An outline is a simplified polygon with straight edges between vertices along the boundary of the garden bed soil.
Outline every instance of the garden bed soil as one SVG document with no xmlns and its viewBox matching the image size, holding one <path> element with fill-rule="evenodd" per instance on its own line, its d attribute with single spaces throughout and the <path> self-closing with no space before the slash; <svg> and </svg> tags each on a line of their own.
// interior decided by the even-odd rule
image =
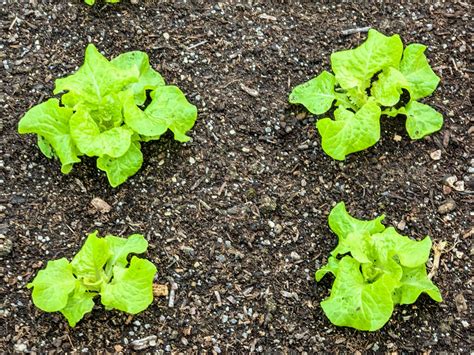
<svg viewBox="0 0 474 355">
<path fill-rule="evenodd" d="M 470 5 L 459 1 L 431 4 L 339 4 L 250 1 L 236 5 L 229 2 L 124 3 L 89 7 L 79 1 L 29 1 L 12 1 L 1 7 L 2 46 L 1 103 L 1 165 L 0 230 L 2 236 L 0 350 L 5 351 L 131 351 L 139 348 L 134 341 L 152 336 L 147 349 L 177 352 L 326 351 L 472 351 L 472 320 L 468 303 L 472 300 L 472 230 L 469 218 L 473 186 L 472 123 L 470 95 L 472 22 Z M 59 163 L 42 156 L 32 135 L 21 136 L 16 132 L 18 120 L 31 107 L 51 96 L 55 79 L 72 73 L 82 64 L 85 46 L 91 41 L 109 58 L 129 50 L 146 50 L 153 65 L 169 83 L 177 84 L 200 110 L 190 143 L 179 144 L 168 135 L 158 142 L 145 143 L 143 168 L 119 188 L 111 188 L 92 158 L 85 158 L 67 175 L 61 175 Z M 290 89 L 329 68 L 330 52 L 355 47 L 367 37 L 363 31 L 345 35 L 345 30 L 370 26 L 386 34 L 399 33 L 405 42 L 426 43 L 428 59 L 442 82 L 432 97 L 424 100 L 445 115 L 443 130 L 417 142 L 408 139 L 402 119 L 382 118 L 382 138 L 373 148 L 349 156 L 345 162 L 336 162 L 322 152 L 317 131 L 304 109 L 286 103 Z M 318 305 L 329 293 L 331 279 L 316 284 L 313 272 L 325 262 L 336 241 L 326 222 L 331 206 L 343 200 L 353 215 L 368 219 L 384 212 L 387 224 L 396 226 L 401 233 L 417 239 L 429 234 L 435 243 L 447 242 L 434 278 L 445 300 L 439 305 L 423 294 L 414 305 L 397 307 L 390 321 L 379 331 L 370 333 L 332 326 Z M 132 317 L 117 311 L 106 311 L 99 305 L 73 329 L 59 313 L 44 313 L 31 304 L 31 291 L 24 287 L 49 260 L 75 255 L 88 232 L 94 231 L 123 235 L 142 232 L 151 244 L 147 256 L 158 268 L 156 283 L 174 287 L 174 306 L 170 307 L 169 297 L 158 297 L 145 312 Z M 90 202 L 97 197 L 111 205 L 110 212 L 101 213 Z M 454 176 L 465 184 L 462 192 L 448 186 L 445 178 Z"/>
</svg>

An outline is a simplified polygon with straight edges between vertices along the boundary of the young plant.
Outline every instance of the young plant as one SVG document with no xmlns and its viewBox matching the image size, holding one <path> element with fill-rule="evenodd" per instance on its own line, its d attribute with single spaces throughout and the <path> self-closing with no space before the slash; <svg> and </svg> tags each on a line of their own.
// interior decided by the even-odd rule
<svg viewBox="0 0 474 355">
<path fill-rule="evenodd" d="M 153 301 L 152 286 L 156 268 L 150 261 L 133 256 L 129 261 L 128 255 L 132 253 L 139 254 L 146 251 L 148 244 L 142 235 L 136 234 L 124 238 L 108 235 L 104 238 L 99 238 L 96 231 L 88 236 L 86 242 L 70 263 L 66 258 L 49 261 L 45 269 L 40 271 L 32 282 L 26 286 L 33 289 L 32 296 L 34 305 L 46 312 L 61 312 L 67 319 L 70 326 L 74 327 L 94 306 L 94 298 L 100 295 L 102 304 L 108 309 L 117 309 L 132 314 L 136 314 L 146 309 Z"/>
<path fill-rule="evenodd" d="M 159 139 L 169 128 L 174 134 L 174 139 L 184 143 L 190 139 L 185 133 L 194 126 L 197 116 L 197 108 L 188 102 L 185 96 L 177 86 L 166 85 L 161 75 L 150 66 L 147 54 L 138 50 L 122 54 L 110 61 L 100 54 L 93 44 L 89 44 L 86 50 L 84 64 L 75 74 L 56 80 L 54 94 L 63 93 L 60 100 L 53 98 L 30 109 L 19 122 L 18 133 L 36 133 L 38 137 L 38 146 L 47 158 L 58 157 L 62 165 L 61 171 L 66 174 L 70 172 L 74 164 L 80 162 L 80 155 L 97 156 L 97 167 L 106 172 L 110 185 L 115 187 L 124 182 L 141 168 L 143 159 L 140 142 Z"/>
<path fill-rule="evenodd" d="M 289 97 L 289 102 L 295 104 L 303 104 L 312 114 L 321 115 L 334 108 L 334 119 L 326 118 L 318 120 L 316 126 L 322 138 L 322 148 L 328 155 L 337 160 L 344 160 L 347 154 L 363 150 L 374 145 L 380 139 L 380 115 L 386 115 L 392 117 L 399 115 L 406 115 L 406 129 L 411 139 L 418 139 L 441 129 L 443 122 L 443 116 L 431 107 L 418 101 L 432 94 L 440 80 L 431 68 L 424 54 L 426 47 L 420 44 L 410 44 L 404 49 L 399 34 L 388 37 L 371 28 L 365 42 L 355 49 L 336 52 L 331 55 L 331 64 L 334 74 L 324 71 L 316 77 L 305 83 L 295 87 Z"/>
<path fill-rule="evenodd" d="M 359 330 L 372 331 L 380 329 L 390 318 L 396 304 L 411 304 L 415 302 L 421 293 L 427 293 L 434 301 L 441 302 L 442 298 L 438 289 L 427 276 L 425 263 L 427 262 L 432 244 L 428 236 L 420 241 L 415 241 L 397 233 L 393 227 L 387 228 L 380 222 L 384 219 L 383 215 L 371 221 L 361 221 L 349 215 L 343 202 L 339 202 L 332 210 L 328 219 L 331 230 L 338 236 L 339 242 L 336 248 L 332 251 L 327 264 L 318 270 L 315 275 L 316 281 L 320 281 L 328 272 L 333 274 L 335 278 L 329 297 L 321 302 L 321 307 L 329 319 L 334 325 L 351 327 Z"/>
</svg>

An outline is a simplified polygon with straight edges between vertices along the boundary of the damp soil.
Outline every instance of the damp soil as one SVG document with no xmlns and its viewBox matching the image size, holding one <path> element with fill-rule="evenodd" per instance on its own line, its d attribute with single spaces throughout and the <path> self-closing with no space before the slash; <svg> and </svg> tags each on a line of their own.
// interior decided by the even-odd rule
<svg viewBox="0 0 474 355">
<path fill-rule="evenodd" d="M 87 351 L 130 352 L 138 349 L 135 341 L 143 339 L 147 351 L 182 352 L 215 352 L 420 351 L 472 352 L 472 223 L 473 182 L 471 82 L 472 70 L 472 9 L 467 2 L 456 1 L 419 4 L 327 4 L 318 2 L 248 1 L 240 3 L 223 2 L 146 2 L 88 6 L 79 1 L 56 1 L 24 0 L 1 5 L 1 159 L 0 232 L 2 236 L 0 349 L 4 352 Z M 111 188 L 93 160 L 85 157 L 68 175 L 61 175 L 59 163 L 40 154 L 33 135 L 21 136 L 15 131 L 20 117 L 31 107 L 51 96 L 55 78 L 71 74 L 82 63 L 85 46 L 92 41 L 109 59 L 127 50 L 144 50 L 168 83 L 179 86 L 199 109 L 199 119 L 190 133 L 192 141 L 181 145 L 168 136 L 144 145 L 144 163 L 142 169 L 119 188 Z M 404 41 L 427 44 L 429 62 L 441 79 L 439 89 L 424 101 L 444 114 L 444 129 L 426 138 L 412 142 L 405 132 L 403 119 L 382 118 L 382 139 L 373 147 L 337 163 L 322 152 L 314 121 L 301 107 L 288 105 L 287 99 L 290 89 L 329 68 L 330 52 L 354 47 L 366 38 L 364 31 L 347 34 L 346 30 L 369 26 L 388 34 L 399 33 Z M 439 304 L 422 295 L 414 305 L 396 307 L 391 319 L 379 332 L 363 332 L 332 326 L 318 305 L 329 293 L 331 279 L 316 284 L 313 272 L 325 262 L 336 241 L 327 224 L 328 212 L 337 201 L 344 201 L 352 215 L 367 219 L 383 213 L 387 224 L 397 227 L 402 234 L 418 239 L 429 234 L 435 244 L 446 242 L 434 280 L 445 299 Z M 50 259 L 74 256 L 89 231 L 122 235 L 143 233 L 151 245 L 146 255 L 159 268 L 155 282 L 174 289 L 174 304 L 166 297 L 157 297 L 147 310 L 133 317 L 117 311 L 107 311 L 99 304 L 74 328 L 70 328 L 60 314 L 40 312 L 31 302 L 30 291 L 25 286 Z M 111 205 L 110 212 L 101 213 L 90 202 L 97 197 Z"/>
</svg>

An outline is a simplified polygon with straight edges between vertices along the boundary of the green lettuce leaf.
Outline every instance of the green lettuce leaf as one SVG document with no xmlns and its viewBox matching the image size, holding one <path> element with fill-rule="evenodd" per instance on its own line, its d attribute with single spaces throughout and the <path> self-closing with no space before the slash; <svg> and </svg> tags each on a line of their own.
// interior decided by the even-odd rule
<svg viewBox="0 0 474 355">
<path fill-rule="evenodd" d="M 443 122 L 443 116 L 438 112 L 429 106 L 415 101 L 410 101 L 406 107 L 406 128 L 410 138 L 415 139 L 419 139 L 427 135 L 435 132 L 441 129 Z"/>
<path fill-rule="evenodd" d="M 372 283 L 367 283 L 361 273 L 360 268 L 361 264 L 349 256 L 345 256 L 340 261 L 338 265 L 338 272 L 331 291 L 330 297 L 321 302 L 321 307 L 332 323 L 338 326 L 346 326 L 355 328 L 361 330 L 374 331 L 380 329 L 389 319 L 393 311 L 392 293 L 399 283 L 387 275 L 384 275 Z"/>
<path fill-rule="evenodd" d="M 97 123 L 86 110 L 79 110 L 70 118 L 70 124 L 71 134 L 79 150 L 89 156 L 96 156 L 101 157 L 105 155 L 115 158 L 121 157 L 129 150 L 131 143 L 131 139 L 133 132 L 125 126 L 115 127 L 105 131 L 101 132 Z"/>
<path fill-rule="evenodd" d="M 134 175 L 140 168 L 143 162 L 143 156 L 141 151 L 139 142 L 135 141 L 130 146 L 127 152 L 123 155 L 117 158 L 113 158 L 106 155 L 102 156 L 97 159 L 97 167 L 107 173 L 107 177 L 109 182 L 112 187 L 115 187 L 125 182 L 129 177 Z"/>
<path fill-rule="evenodd" d="M 51 159 L 51 158 L 55 157 L 54 150 L 53 148 L 50 144 L 45 138 L 40 135 L 37 135 L 37 143 L 40 150 L 46 157 Z"/>
<path fill-rule="evenodd" d="M 110 258 L 107 265 L 116 266 L 114 265 L 125 267 L 128 263 L 127 256 L 132 253 L 140 254 L 146 251 L 148 246 L 148 243 L 142 235 L 138 234 L 133 234 L 126 239 L 118 237 L 111 235 L 107 235 L 105 238 L 112 256 Z"/>
<path fill-rule="evenodd" d="M 381 223 L 386 216 L 382 215 L 371 221 L 365 221 L 354 218 L 347 211 L 344 202 L 339 202 L 334 206 L 329 215 L 328 222 L 331 229 L 340 239 L 347 237 L 348 234 L 356 232 L 361 233 L 367 232 L 371 234 L 378 233 L 384 230 L 385 226 Z"/>
<path fill-rule="evenodd" d="M 331 55 L 331 65 L 337 81 L 343 89 L 347 90 L 356 87 L 360 90 L 364 90 L 369 87 L 373 75 L 386 68 L 391 67 L 398 69 L 403 50 L 403 45 L 399 36 L 395 35 L 388 37 L 371 28 L 368 33 L 368 37 L 365 42 L 355 49 L 336 52 Z"/>
<path fill-rule="evenodd" d="M 318 121 L 316 125 L 319 132 L 322 138 L 322 148 L 328 155 L 337 160 L 344 160 L 347 154 L 363 150 L 375 144 L 380 139 L 380 117 L 381 111 L 379 106 L 374 101 L 369 101 L 355 114 L 347 109 L 340 107 L 334 111 L 335 120 L 328 118 L 324 118 Z"/>
<path fill-rule="evenodd" d="M 374 234 L 371 237 L 375 249 L 377 249 L 379 253 L 384 253 L 383 258 L 389 258 L 392 254 L 396 256 L 401 265 L 412 268 L 420 265 L 424 265 L 428 259 L 432 244 L 431 240 L 428 236 L 420 241 L 413 240 L 405 236 L 400 235 L 393 227 L 388 227 L 383 232 Z"/>
<path fill-rule="evenodd" d="M 332 106 L 333 102 L 336 98 L 334 87 L 336 81 L 334 75 L 324 70 L 321 74 L 305 83 L 302 84 L 295 87 L 289 97 L 289 102 L 293 104 L 302 104 L 313 114 L 322 114 L 328 111 Z"/>
<path fill-rule="evenodd" d="M 103 97 L 99 103 L 94 105 L 85 102 L 77 104 L 75 110 L 77 112 L 88 112 L 95 122 L 96 122 L 102 132 L 103 131 L 115 127 L 121 126 L 123 122 L 123 116 L 122 112 L 123 106 L 121 91 L 119 94 L 111 94 Z"/>
<path fill-rule="evenodd" d="M 335 276 L 337 277 L 338 271 L 339 260 L 336 258 L 332 256 L 330 256 L 326 265 L 325 265 L 316 271 L 315 276 L 316 281 L 319 282 L 327 273 L 331 273 Z"/>
<path fill-rule="evenodd" d="M 384 215 L 380 216 L 373 220 L 369 221 L 362 221 L 351 216 L 346 210 L 344 202 L 339 202 L 331 211 L 328 220 L 329 225 L 331 229 L 338 237 L 338 244 L 335 249 L 331 252 L 331 255 L 336 256 L 345 254 L 352 250 L 353 245 L 359 246 L 360 241 L 358 239 L 364 239 L 364 234 L 371 234 L 383 231 L 386 227 L 382 224 L 382 220 L 386 217 Z M 360 257 L 359 261 L 363 261 L 362 257 Z M 354 243 L 354 238 L 356 239 Z"/>
<path fill-rule="evenodd" d="M 405 77 L 401 72 L 394 68 L 387 68 L 379 75 L 379 79 L 372 84 L 371 93 L 378 103 L 383 106 L 393 106 L 399 102 L 402 91 L 403 88 L 407 88 L 409 85 Z"/>
<path fill-rule="evenodd" d="M 426 293 L 434 300 L 438 302 L 442 302 L 442 297 L 439 290 L 427 276 L 426 267 L 424 264 L 413 268 L 403 268 L 403 274 L 400 287 L 396 289 L 394 298 L 396 303 L 401 304 L 412 304 L 417 300 L 421 293 Z"/>
<path fill-rule="evenodd" d="M 69 108 L 59 106 L 59 101 L 53 98 L 30 109 L 22 118 L 19 123 L 18 128 L 19 133 L 35 133 L 42 137 L 43 141 L 38 143 L 42 152 L 48 157 L 48 151 L 47 144 L 54 149 L 54 154 L 60 159 L 62 166 L 61 171 L 66 174 L 70 172 L 74 163 L 80 162 L 78 155 L 80 154 L 73 142 L 70 132 L 69 124 L 73 111 Z"/>
<path fill-rule="evenodd" d="M 98 104 L 106 96 L 121 91 L 125 86 L 138 81 L 139 73 L 137 68 L 132 68 L 128 70 L 122 70 L 108 61 L 96 48 L 93 44 L 89 44 L 86 49 L 84 63 L 76 73 L 65 78 L 57 79 L 55 83 L 54 95 L 67 90 L 67 93 L 62 96 L 61 102 L 67 106 L 73 107 L 82 102 L 87 102 L 91 104 Z"/>
<path fill-rule="evenodd" d="M 66 306 L 59 311 L 66 317 L 70 326 L 73 327 L 82 319 L 85 314 L 91 312 L 94 306 L 94 302 L 93 299 L 98 293 L 88 292 L 86 287 L 84 287 L 81 283 L 77 283 L 76 287 L 69 297 Z"/>
<path fill-rule="evenodd" d="M 129 268 L 124 268 L 116 265 L 113 269 L 113 277 L 111 282 L 104 285 L 101 291 L 101 300 L 104 305 L 109 308 L 114 308 L 131 314 L 135 314 L 140 312 L 147 308 L 153 302 L 153 296 L 152 285 L 154 276 L 156 272 L 156 267 L 149 261 L 144 259 L 140 259 L 134 256 L 131 260 Z"/>
<path fill-rule="evenodd" d="M 408 82 L 408 88 L 411 100 L 416 100 L 423 98 L 432 94 L 438 85 L 440 80 L 438 76 L 433 71 L 430 66 L 424 53 L 426 46 L 419 44 L 410 44 L 405 48 L 400 65 L 400 70 Z"/>
<path fill-rule="evenodd" d="M 94 233 L 89 234 L 83 246 L 72 260 L 71 264 L 75 275 L 79 278 L 81 278 L 86 286 L 92 286 L 99 285 L 107 278 L 103 269 L 110 256 L 109 248 L 106 240 L 97 236 L 97 231 L 93 232 Z"/>
<path fill-rule="evenodd" d="M 181 142 L 185 142 L 190 139 L 184 134 L 193 127 L 197 117 L 197 108 L 188 102 L 185 96 L 179 88 L 175 86 L 160 86 L 151 93 L 152 101 L 143 113 L 130 99 L 124 101 L 124 116 L 126 124 L 139 134 L 145 136 L 157 136 L 161 135 L 169 128 L 174 134 L 174 138 Z"/>
<path fill-rule="evenodd" d="M 73 275 L 71 264 L 64 258 L 57 260 L 49 261 L 45 269 L 40 271 L 32 282 L 27 285 L 28 288 L 33 288 L 32 296 L 35 306 L 46 312 L 53 312 L 58 311 L 64 308 L 68 302 L 69 294 L 73 292 L 76 286 L 76 279 Z"/>
<path fill-rule="evenodd" d="M 164 86 L 165 82 L 161 75 L 150 66 L 148 56 L 145 52 L 137 51 L 132 51 L 120 55 L 112 60 L 111 63 L 117 67 L 124 70 L 130 70 L 130 68 L 134 67 L 140 72 L 138 81 L 129 85 L 129 88 L 134 92 L 134 100 L 136 105 L 143 105 L 146 100 L 146 90 L 153 90 L 160 86 Z"/>
</svg>

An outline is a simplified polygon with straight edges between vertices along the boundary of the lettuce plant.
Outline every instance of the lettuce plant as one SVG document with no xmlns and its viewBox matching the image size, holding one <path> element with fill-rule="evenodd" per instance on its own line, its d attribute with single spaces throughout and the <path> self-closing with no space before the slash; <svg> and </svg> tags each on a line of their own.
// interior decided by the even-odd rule
<svg viewBox="0 0 474 355">
<path fill-rule="evenodd" d="M 420 241 L 415 241 L 397 233 L 393 227 L 386 228 L 382 223 L 384 215 L 370 221 L 361 221 L 349 215 L 343 202 L 339 202 L 332 210 L 328 219 L 331 230 L 338 236 L 339 242 L 329 258 L 327 263 L 314 274 L 318 282 L 328 273 L 332 273 L 335 278 L 329 297 L 321 302 L 321 307 L 331 322 L 338 326 L 346 326 L 361 330 L 372 331 L 379 330 L 389 319 L 396 304 L 411 304 L 415 302 L 421 293 L 427 293 L 434 301 L 441 302 L 442 298 L 438 289 L 427 276 L 425 263 L 427 262 L 432 244 L 428 236 Z"/>
<path fill-rule="evenodd" d="M 86 50 L 84 63 L 75 74 L 56 80 L 54 94 L 63 93 L 60 100 L 53 98 L 30 109 L 20 120 L 18 129 L 20 133 L 37 133 L 39 149 L 49 158 L 58 157 L 62 165 L 61 171 L 66 174 L 70 172 L 74 164 L 80 162 L 80 156 L 98 157 L 97 167 L 106 172 L 110 184 L 115 187 L 124 182 L 138 171 L 142 164 L 141 142 L 156 140 L 169 129 L 174 133 L 174 138 L 182 143 L 189 140 L 185 133 L 192 128 L 197 118 L 197 108 L 188 102 L 185 96 L 177 86 L 166 85 L 161 75 L 151 68 L 147 54 L 138 50 L 122 54 L 110 61 L 100 54 L 93 44 L 89 44 Z"/>
<path fill-rule="evenodd" d="M 132 314 L 136 314 L 146 309 L 153 301 L 152 286 L 156 268 L 150 261 L 133 256 L 129 262 L 128 255 L 132 253 L 139 254 L 146 251 L 148 244 L 142 235 L 135 234 L 125 238 L 108 235 L 104 238 L 99 238 L 96 231 L 88 236 L 83 246 L 70 262 L 65 258 L 49 261 L 45 269 L 40 271 L 32 282 L 26 286 L 33 289 L 32 296 L 34 305 L 46 312 L 61 312 L 67 319 L 70 326 L 74 327 L 94 306 L 94 298 L 100 295 L 102 304 L 108 309 L 117 309 Z"/>
<path fill-rule="evenodd" d="M 334 119 L 324 118 L 318 120 L 316 126 L 322 138 L 322 149 L 335 160 L 344 160 L 347 154 L 363 150 L 374 145 L 380 138 L 380 115 L 386 115 L 392 117 L 399 115 L 406 115 L 406 129 L 411 139 L 418 139 L 441 129 L 443 122 L 443 116 L 431 107 L 418 101 L 432 94 L 440 80 L 432 70 L 424 54 L 426 47 L 420 44 L 410 44 L 404 48 L 399 35 L 386 36 L 371 28 L 365 42 L 355 49 L 336 52 L 331 55 L 331 64 L 334 74 L 325 71 L 309 81 L 295 87 L 289 97 L 290 103 L 303 104 L 312 114 L 321 115 L 334 108 Z"/>
</svg>

